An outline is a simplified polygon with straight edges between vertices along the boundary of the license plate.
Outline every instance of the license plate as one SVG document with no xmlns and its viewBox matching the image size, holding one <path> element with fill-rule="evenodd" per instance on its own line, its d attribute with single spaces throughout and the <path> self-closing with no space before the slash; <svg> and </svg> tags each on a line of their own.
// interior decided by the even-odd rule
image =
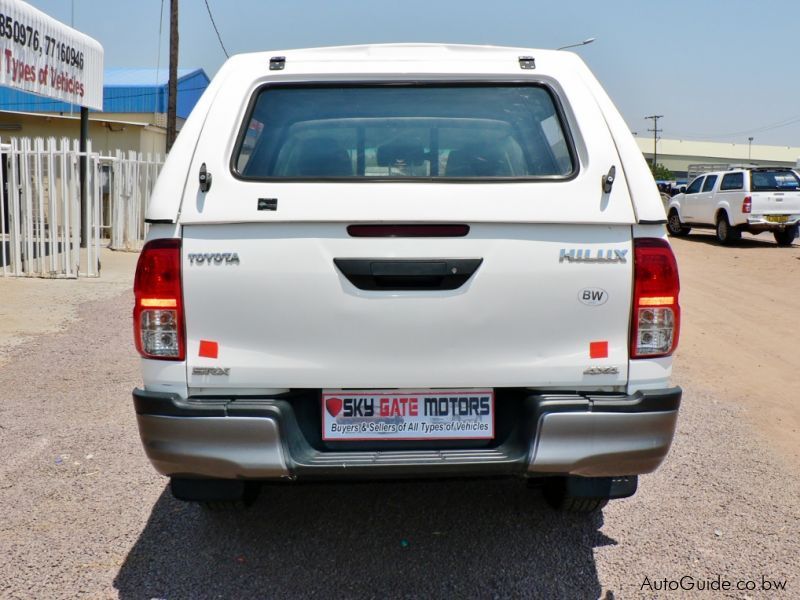
<svg viewBox="0 0 800 600">
<path fill-rule="evenodd" d="M 456 389 L 452 390 L 378 390 L 372 391 L 322 390 L 322 438 L 327 441 L 476 440 L 493 439 L 495 435 L 494 424 L 495 419 L 494 392 L 490 389 Z"/>
<path fill-rule="evenodd" d="M 789 219 L 789 215 L 766 215 L 765 218 L 768 222 L 775 223 L 786 223 Z"/>
</svg>

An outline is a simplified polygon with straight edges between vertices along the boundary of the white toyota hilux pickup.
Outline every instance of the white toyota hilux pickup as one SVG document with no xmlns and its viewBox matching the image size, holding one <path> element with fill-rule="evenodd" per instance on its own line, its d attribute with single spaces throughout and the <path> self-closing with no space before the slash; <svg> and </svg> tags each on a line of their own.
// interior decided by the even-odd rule
<svg viewBox="0 0 800 600">
<path fill-rule="evenodd" d="M 147 214 L 149 233 L 135 276 L 134 338 L 141 357 L 143 387 L 132 392 L 140 434 L 148 457 L 179 499 L 207 503 L 252 501 L 262 482 L 393 478 L 515 476 L 543 485 L 546 499 L 557 508 L 589 512 L 636 491 L 637 475 L 654 471 L 669 452 L 682 392 L 670 384 L 672 356 L 679 338 L 678 267 L 666 237 L 664 208 L 651 174 L 626 124 L 586 65 L 573 53 L 515 48 L 408 44 L 311 49 L 234 56 L 222 67 L 184 125 L 159 178 Z"/>
<path fill-rule="evenodd" d="M 771 231 L 778 246 L 790 246 L 797 237 L 800 224 L 800 177 L 793 169 L 778 167 L 761 167 L 757 168 L 738 168 L 721 172 L 710 172 L 696 177 L 684 191 L 671 198 L 668 204 L 668 232 L 674 236 L 687 236 L 692 227 L 716 229 L 716 239 L 723 244 L 733 244 L 740 239 L 742 232 L 759 233 Z"/>
</svg>

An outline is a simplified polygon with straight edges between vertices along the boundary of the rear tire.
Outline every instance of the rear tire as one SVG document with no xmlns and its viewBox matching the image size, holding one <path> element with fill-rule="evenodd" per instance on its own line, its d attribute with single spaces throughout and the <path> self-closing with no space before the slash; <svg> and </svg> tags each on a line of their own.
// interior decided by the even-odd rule
<svg viewBox="0 0 800 600">
<path fill-rule="evenodd" d="M 724 245 L 728 245 L 736 242 L 741 239 L 741 231 L 730 225 L 726 212 L 720 212 L 717 217 L 716 226 L 716 235 L 717 241 Z"/>
<path fill-rule="evenodd" d="M 691 230 L 690 226 L 685 225 L 681 222 L 680 217 L 676 209 L 674 208 L 670 210 L 667 223 L 667 228 L 668 232 L 671 236 L 680 237 L 688 235 Z"/>
<path fill-rule="evenodd" d="M 785 247 L 791 246 L 793 242 L 798 236 L 798 226 L 789 227 L 781 231 L 777 230 L 772 233 L 778 246 Z"/>
</svg>

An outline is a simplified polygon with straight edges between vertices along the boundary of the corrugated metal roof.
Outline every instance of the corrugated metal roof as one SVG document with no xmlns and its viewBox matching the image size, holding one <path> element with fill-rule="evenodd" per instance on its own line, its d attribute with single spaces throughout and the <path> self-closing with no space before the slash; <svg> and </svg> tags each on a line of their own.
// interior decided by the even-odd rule
<svg viewBox="0 0 800 600">
<path fill-rule="evenodd" d="M 167 104 L 168 69 L 126 68 L 108 68 L 104 72 L 103 112 L 122 113 L 165 113 Z M 78 107 L 56 100 L 7 88 L 0 87 L 0 110 L 54 113 L 80 112 Z M 187 118 L 202 93 L 209 84 L 209 79 L 203 69 L 184 68 L 178 70 L 178 86 L 177 113 L 180 118 Z"/>
<path fill-rule="evenodd" d="M 167 68 L 158 69 L 144 68 L 109 68 L 104 70 L 104 87 L 117 86 L 156 87 L 165 86 L 168 82 L 169 72 Z M 178 68 L 178 80 L 198 72 L 205 74 L 202 69 L 182 68 Z"/>
</svg>

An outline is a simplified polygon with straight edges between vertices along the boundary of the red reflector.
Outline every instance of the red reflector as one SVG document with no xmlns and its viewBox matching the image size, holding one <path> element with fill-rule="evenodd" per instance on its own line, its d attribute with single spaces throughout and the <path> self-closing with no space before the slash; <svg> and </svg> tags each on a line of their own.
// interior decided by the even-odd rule
<svg viewBox="0 0 800 600">
<path fill-rule="evenodd" d="M 352 237 L 464 237 L 470 232 L 470 226 L 461 224 L 455 225 L 431 224 L 403 225 L 367 225 L 351 225 L 347 227 L 348 234 Z"/>
<path fill-rule="evenodd" d="M 213 341 L 201 340 L 199 347 L 199 356 L 202 357 L 211 358 L 215 359 L 218 358 L 218 343 Z"/>
<path fill-rule="evenodd" d="M 608 358 L 608 341 L 596 341 L 594 342 L 590 342 L 590 358 Z"/>
</svg>

